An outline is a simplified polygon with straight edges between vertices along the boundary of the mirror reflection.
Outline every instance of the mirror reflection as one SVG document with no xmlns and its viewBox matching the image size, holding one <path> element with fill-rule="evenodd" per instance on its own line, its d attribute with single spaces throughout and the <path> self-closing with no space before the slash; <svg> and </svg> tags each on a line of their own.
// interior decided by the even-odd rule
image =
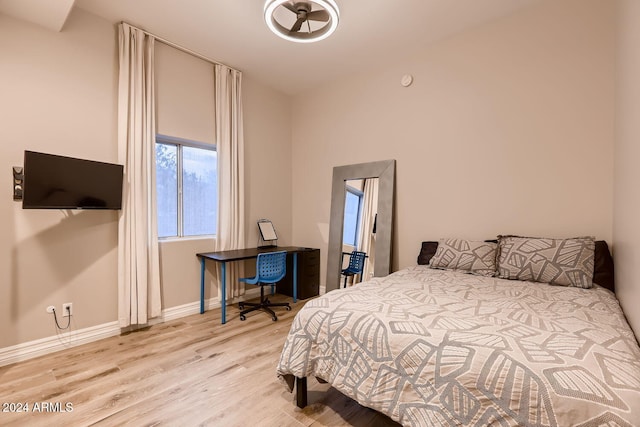
<svg viewBox="0 0 640 427">
<path fill-rule="evenodd" d="M 326 282 L 326 292 L 346 286 L 346 282 L 355 283 L 375 277 L 384 277 L 391 272 L 391 251 L 395 170 L 395 160 L 380 161 L 333 167 L 333 173 Z M 365 265 L 359 270 L 357 262 L 352 266 L 350 261 L 362 261 Z"/>
<path fill-rule="evenodd" d="M 342 261 L 341 271 L 343 280 L 343 286 L 347 286 L 373 277 L 375 261 L 375 244 L 378 197 L 378 178 L 367 178 L 365 179 L 354 179 L 345 181 L 345 206 L 343 220 Z M 361 252 L 365 255 L 363 260 L 351 259 L 353 251 Z M 357 263 L 362 260 L 362 264 Z"/>
</svg>

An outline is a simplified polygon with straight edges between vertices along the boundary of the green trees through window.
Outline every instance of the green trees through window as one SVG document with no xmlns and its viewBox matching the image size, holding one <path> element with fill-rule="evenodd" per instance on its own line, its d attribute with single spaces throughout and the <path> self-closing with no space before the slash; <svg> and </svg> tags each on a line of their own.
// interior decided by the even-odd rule
<svg viewBox="0 0 640 427">
<path fill-rule="evenodd" d="M 206 144 L 158 135 L 156 139 L 156 175 L 158 226 L 158 234 L 159 238 L 211 235 L 216 235 L 217 212 L 218 208 L 217 183 L 217 153 L 214 147 Z"/>
</svg>

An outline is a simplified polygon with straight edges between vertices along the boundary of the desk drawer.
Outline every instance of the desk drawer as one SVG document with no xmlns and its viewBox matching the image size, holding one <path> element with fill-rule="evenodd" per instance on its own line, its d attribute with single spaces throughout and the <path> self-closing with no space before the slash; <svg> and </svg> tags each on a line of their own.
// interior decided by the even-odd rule
<svg viewBox="0 0 640 427">
<path fill-rule="evenodd" d="M 318 250 L 312 250 L 314 251 L 310 251 L 302 253 L 304 258 L 305 258 L 305 264 L 308 265 L 319 265 L 320 263 L 320 251 Z"/>
<path fill-rule="evenodd" d="M 300 252 L 297 255 L 298 263 L 297 270 L 298 278 L 297 276 L 298 285 L 297 294 L 299 299 L 306 299 L 315 296 L 319 294 L 320 249 L 313 249 Z M 284 279 L 277 284 L 277 292 L 284 295 L 293 296 L 293 255 L 287 256 L 287 273 Z"/>
</svg>

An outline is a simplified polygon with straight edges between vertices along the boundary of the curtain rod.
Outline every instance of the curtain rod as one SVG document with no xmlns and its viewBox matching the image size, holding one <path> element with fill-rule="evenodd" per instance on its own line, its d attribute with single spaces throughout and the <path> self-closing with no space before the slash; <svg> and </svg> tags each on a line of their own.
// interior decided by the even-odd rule
<svg viewBox="0 0 640 427">
<path fill-rule="evenodd" d="M 164 44 L 179 50 L 183 52 L 198 58 L 215 65 L 222 65 L 241 73 L 242 71 L 223 63 L 211 59 L 192 50 L 179 45 L 145 30 L 123 21 L 121 22 L 142 31 L 146 34 L 153 37 L 158 41 Z"/>
</svg>

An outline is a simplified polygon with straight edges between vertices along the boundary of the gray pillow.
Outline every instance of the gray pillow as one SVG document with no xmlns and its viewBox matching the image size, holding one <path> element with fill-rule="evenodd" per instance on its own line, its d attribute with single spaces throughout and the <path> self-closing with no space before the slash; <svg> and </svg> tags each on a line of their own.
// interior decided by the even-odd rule
<svg viewBox="0 0 640 427">
<path fill-rule="evenodd" d="M 537 238 L 514 236 L 499 236 L 498 245 L 498 251 L 497 274 L 500 278 L 541 282 L 558 285 L 585 288 L 591 288 L 593 279 L 595 242 L 593 237 L 582 237 L 565 239 Z"/>
<path fill-rule="evenodd" d="M 439 239 L 435 255 L 431 259 L 429 264 L 431 268 L 451 270 L 485 276 L 491 276 L 495 275 L 496 269 L 497 244 L 492 242 L 476 241 L 457 239 Z"/>
</svg>

